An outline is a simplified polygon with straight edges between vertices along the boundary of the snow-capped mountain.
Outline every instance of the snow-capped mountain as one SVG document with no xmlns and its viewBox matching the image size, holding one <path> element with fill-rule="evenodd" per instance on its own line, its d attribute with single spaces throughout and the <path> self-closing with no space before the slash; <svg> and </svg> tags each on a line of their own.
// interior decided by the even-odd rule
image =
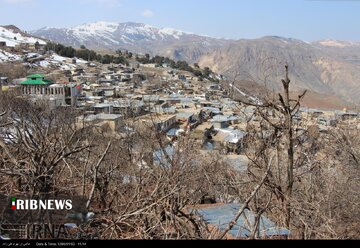
<svg viewBox="0 0 360 248">
<path fill-rule="evenodd" d="M 47 44 L 44 40 L 33 37 L 21 31 L 21 30 L 14 26 L 0 26 L 0 42 L 6 42 L 6 46 L 10 47 L 14 47 L 18 44 L 23 43 L 34 44 L 39 41 L 39 44 Z"/>
<path fill-rule="evenodd" d="M 118 50 L 116 49 L 129 50 L 138 53 L 146 53 L 164 55 L 177 59 L 186 59 L 193 62 L 197 59 L 198 51 L 208 51 L 222 44 L 223 40 L 198 35 L 169 28 L 160 28 L 140 23 L 129 22 L 123 23 L 102 22 L 90 23 L 70 28 L 54 28 L 46 27 L 30 32 L 34 35 L 75 47 L 79 47 L 84 44 L 87 48 L 98 50 Z M 188 47 L 194 48 L 195 53 L 190 53 Z"/>
<path fill-rule="evenodd" d="M 47 27 L 31 32 L 34 34 L 46 37 L 52 37 L 52 35 L 58 38 L 61 34 L 63 37 L 63 41 L 68 43 L 71 39 L 74 46 L 85 43 L 90 43 L 90 44 L 99 39 L 107 41 L 107 45 L 121 45 L 122 43 L 129 44 L 141 41 L 156 41 L 161 40 L 165 41 L 174 40 L 178 40 L 181 36 L 190 34 L 183 32 L 168 28 L 158 28 L 145 24 L 128 22 L 128 23 L 95 22 L 70 28 L 64 28 L 60 29 Z"/>
</svg>

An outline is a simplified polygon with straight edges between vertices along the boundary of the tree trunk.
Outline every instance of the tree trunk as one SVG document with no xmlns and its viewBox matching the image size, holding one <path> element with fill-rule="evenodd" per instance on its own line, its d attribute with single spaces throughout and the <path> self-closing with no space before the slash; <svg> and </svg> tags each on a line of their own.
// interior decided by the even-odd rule
<svg viewBox="0 0 360 248">
<path fill-rule="evenodd" d="M 288 65 L 285 66 L 286 72 L 286 76 L 285 80 L 282 80 L 284 90 L 285 98 L 283 103 L 285 112 L 286 121 L 285 126 L 286 124 L 286 138 L 288 145 L 287 149 L 288 151 L 287 177 L 287 182 L 285 196 L 286 197 L 285 204 L 286 217 L 285 222 L 287 228 L 290 229 L 291 209 L 291 204 L 292 192 L 294 180 L 293 176 L 294 164 L 294 154 L 293 131 L 293 120 L 291 106 L 290 104 L 289 87 L 291 81 L 288 76 Z"/>
</svg>

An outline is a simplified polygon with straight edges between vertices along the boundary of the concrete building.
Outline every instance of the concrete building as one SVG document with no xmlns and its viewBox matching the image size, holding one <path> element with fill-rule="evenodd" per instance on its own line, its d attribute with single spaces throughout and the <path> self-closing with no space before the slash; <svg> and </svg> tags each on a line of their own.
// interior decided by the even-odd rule
<svg viewBox="0 0 360 248">
<path fill-rule="evenodd" d="M 138 125 L 139 125 L 145 128 L 152 128 L 159 132 L 166 132 L 175 126 L 176 122 L 176 115 L 165 115 L 155 114 L 151 114 L 149 115 L 141 116 L 137 121 Z"/>
<path fill-rule="evenodd" d="M 41 100 L 49 101 L 50 108 L 54 108 L 58 106 L 69 105 L 76 106 L 77 102 L 77 97 L 82 89 L 74 84 L 58 84 L 51 81 L 52 80 L 45 79 L 44 75 L 38 74 L 32 74 L 34 75 L 29 75 L 25 81 L 21 82 L 21 94 L 24 96 L 28 96 L 36 100 L 38 99 Z"/>
<path fill-rule="evenodd" d="M 120 115 L 99 113 L 101 114 L 84 115 L 77 117 L 76 122 L 76 127 L 79 128 L 89 127 L 100 128 L 108 127 L 109 128 L 111 132 L 116 133 L 120 129 L 122 121 L 122 116 Z"/>
</svg>

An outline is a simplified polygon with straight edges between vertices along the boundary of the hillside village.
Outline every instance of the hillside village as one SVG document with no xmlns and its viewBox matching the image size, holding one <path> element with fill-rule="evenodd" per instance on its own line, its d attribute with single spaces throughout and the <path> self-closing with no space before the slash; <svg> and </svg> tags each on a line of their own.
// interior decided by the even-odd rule
<svg viewBox="0 0 360 248">
<path fill-rule="evenodd" d="M 173 68 L 168 64 L 140 63 L 134 56 L 128 59 L 129 64 L 103 64 L 96 61 L 88 61 L 74 57 L 70 58 L 64 57 L 45 49 L 46 43 L 33 38 L 21 40 L 19 35 L 15 41 L 0 41 L 0 63 L 22 65 L 28 71 L 25 78 L 7 78 L 4 71 L 0 71 L 0 93 L 13 93 L 22 98 L 30 99 L 35 102 L 46 102 L 49 109 L 63 108 L 77 109 L 79 113 L 73 125 L 80 129 L 87 126 L 100 130 L 108 137 L 123 137 L 132 132 L 135 125 L 153 130 L 165 138 L 164 150 L 171 158 L 181 136 L 188 137 L 201 147 L 202 153 L 211 156 L 216 153 L 238 173 L 244 173 L 250 162 L 247 153 L 248 123 L 253 122 L 260 135 L 267 135 L 260 128 L 260 117 L 254 104 L 263 103 L 261 98 L 229 81 L 224 76 L 213 73 L 209 76 L 215 80 L 201 78 L 193 73 Z M 359 112 L 345 110 L 331 110 L 312 109 L 301 107 L 295 117 L 297 135 L 311 128 L 315 128 L 318 132 L 323 133 L 345 126 L 351 129 L 360 129 Z M 268 224 L 262 226 L 265 236 L 286 236 L 290 234 L 289 230 L 276 227 L 274 222 L 264 217 L 263 221 Z M 207 197 L 202 203 L 217 203 L 215 209 L 221 213 L 233 212 L 234 206 L 215 198 Z M 202 214 L 209 219 L 209 223 L 216 225 L 219 217 L 215 210 L 207 206 Z M 162 150 L 153 153 L 152 164 L 166 164 Z M 243 230 L 240 237 L 246 237 L 250 234 Z M 235 229 L 231 232 L 235 237 L 240 229 Z M 279 231 L 269 231 L 269 226 L 274 229 Z M 249 106 L 243 102 L 252 102 Z"/>
<path fill-rule="evenodd" d="M 53 52 L 45 50 L 45 42 L 32 38 L 31 43 L 25 39 L 21 42 L 2 42 L 0 49 L 0 57 L 3 63 L 20 63 L 26 67 L 29 73 L 26 78 L 17 78 L 9 79 L 1 74 L 1 91 L 15 91 L 23 96 L 30 97 L 34 100 L 47 99 L 50 108 L 70 106 L 71 107 L 85 109 L 89 119 L 97 120 L 99 115 L 104 120 L 109 119 L 124 120 L 130 117 L 140 118 L 152 114 L 168 116 L 171 123 L 159 123 L 160 127 L 165 124 L 159 131 L 166 132 L 175 128 L 177 133 L 193 131 L 205 126 L 225 129 L 221 131 L 233 135 L 239 130 L 244 131 L 247 120 L 253 116 L 255 108 L 245 106 L 229 97 L 238 96 L 256 102 L 258 98 L 230 83 L 221 75 L 212 74 L 213 80 L 203 79 L 190 72 L 171 68 L 169 64 L 141 63 L 133 58 L 129 65 L 117 64 L 104 64 L 77 58 L 68 58 L 60 56 Z M 347 121 L 345 124 L 357 125 L 358 113 L 353 111 L 310 109 L 302 107 L 296 117 L 301 127 L 306 128 L 312 125 L 318 125 L 322 131 Z M 134 116 L 128 116 L 130 112 Z M 224 143 L 224 139 L 219 143 Z"/>
<path fill-rule="evenodd" d="M 20 53 L 9 55 L 13 48 L 3 47 L 0 53 L 7 55 L 9 64 L 15 58 L 27 66 L 34 73 L 26 78 L 17 78 L 9 81 L 7 77 L 1 77 L 1 91 L 16 91 L 20 96 L 29 97 L 33 100 L 46 100 L 50 109 L 58 107 L 71 107 L 85 110 L 86 114 L 78 118 L 86 122 L 100 126 L 107 123 L 111 123 L 111 132 L 120 134 L 121 124 L 129 118 L 135 118 L 139 121 L 145 121 L 152 115 L 156 115 L 156 128 L 161 132 L 167 133 L 170 139 L 182 134 L 189 133 L 203 141 L 206 131 L 213 130 L 216 135 L 212 139 L 216 143 L 213 147 L 224 148 L 229 151 L 241 154 L 241 141 L 246 135 L 245 131 L 248 120 L 255 117 L 255 107 L 247 106 L 228 97 L 230 89 L 239 96 L 256 102 L 258 98 L 246 93 L 235 86 L 223 85 L 226 81 L 220 82 L 203 81 L 192 73 L 171 68 L 166 64 L 162 65 L 154 64 L 141 64 L 134 59 L 128 66 L 120 64 L 103 64 L 95 62 L 88 62 L 82 59 L 62 57 L 51 51 L 47 52 L 41 49 L 45 46 L 37 48 L 28 44 L 22 44 Z M 358 112 L 343 110 L 336 110 L 332 111 L 316 109 L 309 109 L 302 107 L 296 117 L 299 127 L 305 129 L 312 125 L 316 125 L 323 131 L 341 125 L 352 125 L 357 128 Z M 218 79 L 222 79 L 221 75 L 214 75 Z"/>
</svg>

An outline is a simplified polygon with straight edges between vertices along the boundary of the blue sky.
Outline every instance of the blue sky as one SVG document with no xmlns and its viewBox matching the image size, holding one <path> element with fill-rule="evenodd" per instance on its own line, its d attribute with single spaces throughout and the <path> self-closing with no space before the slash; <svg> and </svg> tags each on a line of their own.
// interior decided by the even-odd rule
<svg viewBox="0 0 360 248">
<path fill-rule="evenodd" d="M 217 37 L 221 37 L 237 39 L 244 38 L 257 38 L 267 35 L 275 35 L 301 39 L 309 41 L 324 39 L 332 39 L 360 41 L 360 0 L 215 0 L 0 0 L 0 25 L 13 24 L 24 30 L 33 30 L 44 26 L 61 27 L 69 27 L 89 22 L 101 21 L 122 22 L 130 21 L 141 22 L 160 27 L 170 27 L 185 31 Z"/>
</svg>

